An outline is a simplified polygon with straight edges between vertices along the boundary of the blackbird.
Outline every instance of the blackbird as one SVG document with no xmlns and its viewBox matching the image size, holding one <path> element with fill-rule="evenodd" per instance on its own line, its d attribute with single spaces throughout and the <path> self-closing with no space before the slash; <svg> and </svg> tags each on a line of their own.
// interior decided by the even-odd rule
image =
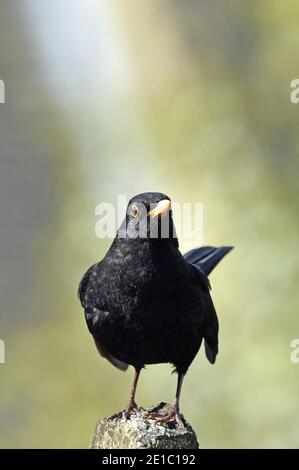
<svg viewBox="0 0 299 470">
<path fill-rule="evenodd" d="M 127 417 L 140 411 L 135 401 L 135 393 L 140 371 L 146 364 L 167 363 L 173 364 L 178 375 L 176 399 L 167 415 L 151 415 L 162 423 L 174 421 L 183 426 L 179 413 L 179 401 L 183 378 L 196 355 L 203 340 L 207 359 L 214 364 L 218 351 L 218 320 L 211 297 L 208 275 L 221 259 L 233 248 L 223 247 L 218 248 L 207 246 L 191 250 L 183 256 L 179 251 L 177 238 L 173 222 L 170 198 L 162 193 L 149 192 L 137 195 L 130 200 L 125 219 L 105 257 L 89 268 L 80 282 L 78 294 L 85 313 L 87 324 L 100 354 L 118 368 L 124 371 L 131 365 L 136 369 L 128 406 L 123 413 Z"/>
</svg>

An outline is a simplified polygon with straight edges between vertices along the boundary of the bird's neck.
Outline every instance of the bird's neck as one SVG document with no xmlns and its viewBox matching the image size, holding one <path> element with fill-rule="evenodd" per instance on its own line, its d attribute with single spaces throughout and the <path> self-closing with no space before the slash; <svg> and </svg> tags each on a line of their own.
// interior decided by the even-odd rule
<svg viewBox="0 0 299 470">
<path fill-rule="evenodd" d="M 133 256 L 137 256 L 140 260 L 144 259 L 145 260 L 150 258 L 154 259 L 158 256 L 159 257 L 169 256 L 170 253 L 178 252 L 178 243 L 176 238 L 171 239 L 169 238 L 162 239 L 160 238 L 152 239 L 154 238 L 120 238 L 116 237 L 113 242 L 111 247 L 109 251 L 112 256 L 119 258 L 125 258 Z"/>
</svg>

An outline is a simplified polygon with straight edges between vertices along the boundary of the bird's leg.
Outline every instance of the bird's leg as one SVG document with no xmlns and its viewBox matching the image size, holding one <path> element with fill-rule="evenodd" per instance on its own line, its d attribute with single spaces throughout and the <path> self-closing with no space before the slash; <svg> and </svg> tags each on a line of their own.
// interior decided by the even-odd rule
<svg viewBox="0 0 299 470">
<path fill-rule="evenodd" d="M 140 414 L 141 413 L 140 409 L 136 403 L 135 400 L 136 389 L 141 369 L 140 367 L 136 367 L 135 369 L 135 373 L 133 382 L 131 390 L 129 402 L 127 408 L 124 410 L 114 414 L 107 418 L 108 422 L 116 419 L 125 418 L 129 418 L 132 413 Z"/>
<path fill-rule="evenodd" d="M 133 411 L 137 414 L 141 413 L 140 412 L 140 409 L 136 403 L 135 401 L 135 397 L 137 385 L 141 369 L 136 367 L 135 369 L 135 373 L 133 382 L 131 390 L 130 397 L 127 409 L 124 411 L 125 417 L 129 416 Z"/>
<path fill-rule="evenodd" d="M 180 416 L 179 411 L 179 403 L 181 390 L 184 376 L 184 374 L 180 372 L 178 372 L 178 378 L 175 401 L 170 410 L 166 415 L 162 415 L 158 413 L 150 413 L 149 412 L 148 417 L 156 420 L 160 423 L 166 423 L 174 421 L 181 427 L 184 427 L 184 424 Z"/>
</svg>

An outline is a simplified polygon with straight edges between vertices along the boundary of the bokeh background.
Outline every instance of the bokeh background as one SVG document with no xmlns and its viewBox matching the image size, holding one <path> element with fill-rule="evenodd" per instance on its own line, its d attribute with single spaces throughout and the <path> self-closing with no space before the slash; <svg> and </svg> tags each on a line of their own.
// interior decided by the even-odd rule
<svg viewBox="0 0 299 470">
<path fill-rule="evenodd" d="M 2 0 L 0 6 L 0 77 L 6 84 L 6 104 L 0 104 L 1 167 L 0 172 L 0 295 L 1 301 L 0 336 L 6 343 L 6 364 L 0 364 L 0 447 L 86 447 L 97 419 L 125 407 L 133 373 L 132 369 L 124 375 L 98 356 L 76 297 L 77 284 L 85 269 L 102 257 L 112 241 L 95 238 L 95 207 L 100 201 L 116 202 L 118 194 L 132 195 L 149 190 L 165 192 L 176 202 L 202 202 L 204 206 L 204 242 L 213 245 L 232 244 L 236 247 L 211 276 L 212 291 L 221 326 L 219 358 L 215 366 L 209 365 L 201 351 L 185 379 L 182 397 L 182 410 L 197 432 L 202 447 L 298 447 L 299 425 L 298 414 L 299 366 L 290 362 L 290 340 L 299 337 L 298 305 L 299 249 L 298 191 L 299 107 L 290 102 L 290 81 L 299 77 L 299 3 L 276 0 L 251 1 L 191 0 L 51 0 Z M 174 399 L 175 379 L 168 365 L 149 366 L 142 374 L 137 400 L 143 406 Z"/>
</svg>

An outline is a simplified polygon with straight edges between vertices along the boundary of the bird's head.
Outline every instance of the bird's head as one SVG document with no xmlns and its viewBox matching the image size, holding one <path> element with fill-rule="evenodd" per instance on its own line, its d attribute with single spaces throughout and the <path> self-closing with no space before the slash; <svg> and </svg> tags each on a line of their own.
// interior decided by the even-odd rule
<svg viewBox="0 0 299 470">
<path fill-rule="evenodd" d="M 148 192 L 139 194 L 133 197 L 129 202 L 127 209 L 125 221 L 125 233 L 127 238 L 135 239 L 136 238 L 158 240 L 164 239 L 165 240 L 169 239 L 173 243 L 178 246 L 177 238 L 172 218 L 171 201 L 167 195 L 155 192 Z"/>
</svg>

